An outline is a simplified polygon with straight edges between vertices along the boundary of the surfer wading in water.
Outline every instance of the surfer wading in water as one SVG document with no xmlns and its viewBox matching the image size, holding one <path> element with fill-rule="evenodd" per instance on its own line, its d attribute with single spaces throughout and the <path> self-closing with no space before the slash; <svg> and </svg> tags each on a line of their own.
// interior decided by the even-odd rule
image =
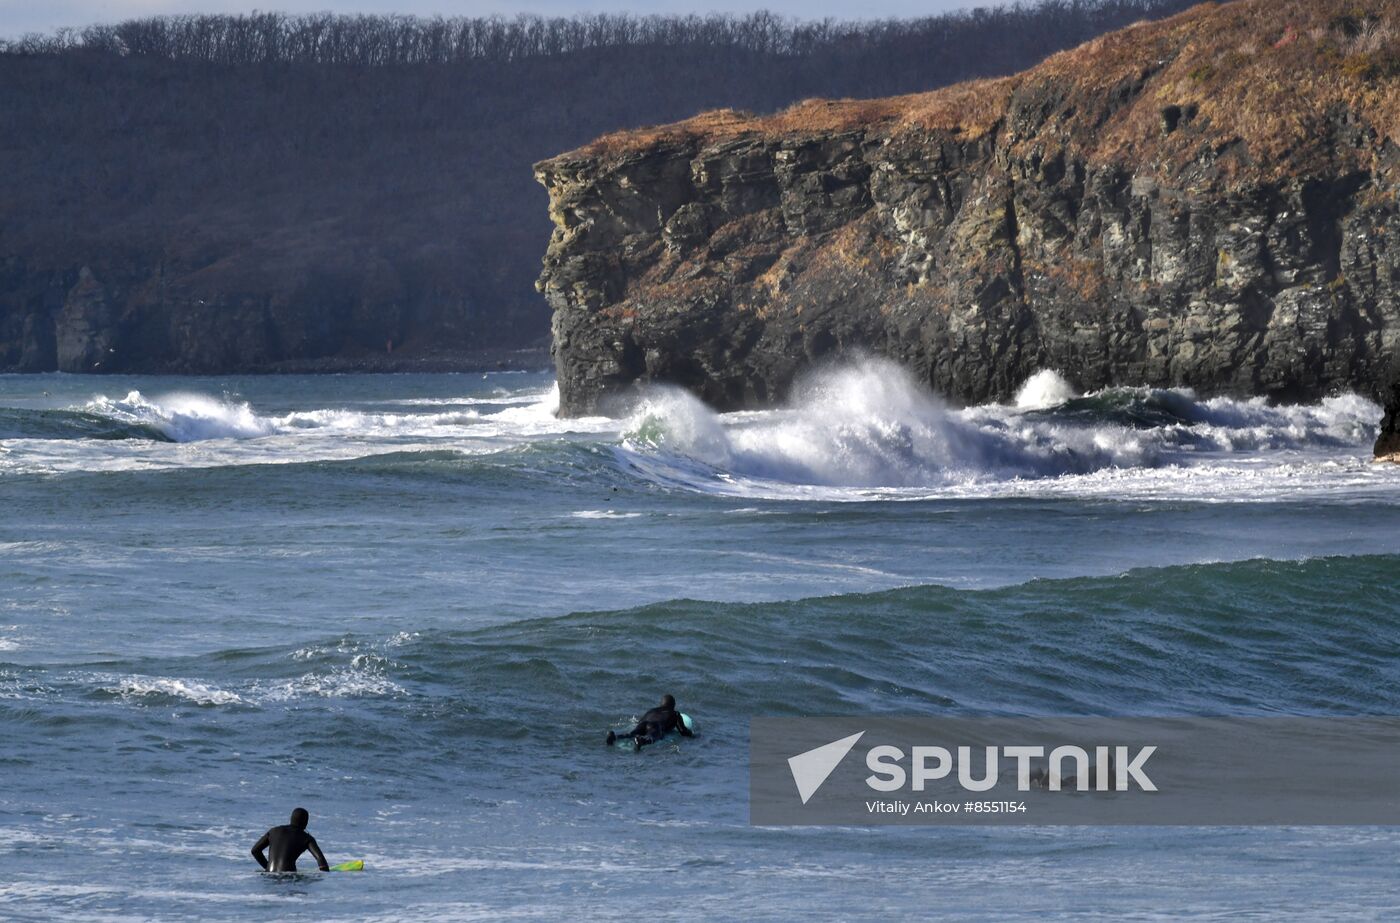
<svg viewBox="0 0 1400 923">
<path fill-rule="evenodd" d="M 663 696 L 659 706 L 646 712 L 634 728 L 625 734 L 619 735 L 610 730 L 607 735 L 606 742 L 610 747 L 620 739 L 631 739 L 638 750 L 645 745 L 657 742 L 674 730 L 686 738 L 695 736 L 680 713 L 676 709 L 674 696 L 667 694 Z"/>
<path fill-rule="evenodd" d="M 266 872 L 296 872 L 296 859 L 308 850 L 315 859 L 320 871 L 331 871 L 315 839 L 306 830 L 309 820 L 309 814 L 303 807 L 292 810 L 289 824 L 271 827 L 252 848 L 252 855 Z M 264 855 L 266 849 L 271 855 Z"/>
</svg>

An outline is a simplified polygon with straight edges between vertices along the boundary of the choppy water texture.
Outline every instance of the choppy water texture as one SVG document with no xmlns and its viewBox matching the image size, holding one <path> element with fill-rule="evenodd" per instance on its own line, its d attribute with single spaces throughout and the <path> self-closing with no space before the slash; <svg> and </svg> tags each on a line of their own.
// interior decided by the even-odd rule
<svg viewBox="0 0 1400 923">
<path fill-rule="evenodd" d="M 550 377 L 541 374 L 207 379 L 0 376 L 0 919 L 433 920 L 642 916 L 651 919 L 1130 917 L 1390 918 L 1400 898 L 1396 833 L 1383 829 L 760 829 L 747 826 L 747 719 L 754 714 L 1400 714 L 1400 467 L 1369 464 L 1379 407 L 1352 395 L 1294 408 L 1131 387 L 1081 396 L 1056 374 L 1037 375 L 1011 404 L 951 410 L 885 365 L 867 363 L 816 375 L 785 410 L 717 416 L 681 392 L 653 392 L 628 419 L 555 420 Z M 256 875 L 247 846 L 300 803 L 332 861 L 364 857 L 367 873 L 280 879 Z M 601 738 L 669 690 L 701 721 L 702 737 L 633 754 L 604 749 Z"/>
</svg>

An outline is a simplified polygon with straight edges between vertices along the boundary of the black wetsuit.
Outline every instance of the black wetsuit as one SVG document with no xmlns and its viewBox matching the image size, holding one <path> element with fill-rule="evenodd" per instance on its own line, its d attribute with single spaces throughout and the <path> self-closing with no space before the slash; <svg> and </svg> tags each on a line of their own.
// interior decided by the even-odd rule
<svg viewBox="0 0 1400 923">
<path fill-rule="evenodd" d="M 617 735 L 617 739 L 633 739 L 637 747 L 657 742 L 673 730 L 677 731 L 683 736 L 690 737 L 694 735 L 685 726 L 678 711 L 673 708 L 657 707 L 646 712 L 633 730 L 621 735 Z"/>
<path fill-rule="evenodd" d="M 296 872 L 296 859 L 309 850 L 321 871 L 329 871 L 329 867 L 315 839 L 302 828 L 289 824 L 274 827 L 267 831 L 252 849 L 252 854 L 266 872 Z M 269 849 L 270 857 L 263 856 L 263 849 Z"/>
</svg>

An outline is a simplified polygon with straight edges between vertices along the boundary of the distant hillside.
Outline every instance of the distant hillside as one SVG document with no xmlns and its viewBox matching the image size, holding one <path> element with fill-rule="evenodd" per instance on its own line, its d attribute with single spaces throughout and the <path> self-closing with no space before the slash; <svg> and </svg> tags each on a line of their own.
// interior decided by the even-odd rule
<svg viewBox="0 0 1400 923">
<path fill-rule="evenodd" d="M 807 97 L 880 96 L 1012 72 L 1107 30 L 1186 7 L 1170 0 L 1053 0 L 905 22 L 795 24 L 764 14 L 742 17 L 425 20 L 401 17 L 280 16 L 156 18 L 11 42 L 0 49 L 0 370 L 175 371 L 411 366 L 417 360 L 463 361 L 480 351 L 540 342 L 548 335 L 548 311 L 532 286 L 549 232 L 544 195 L 531 176 L 531 162 L 616 129 L 672 121 L 715 106 L 770 112 Z"/>
</svg>

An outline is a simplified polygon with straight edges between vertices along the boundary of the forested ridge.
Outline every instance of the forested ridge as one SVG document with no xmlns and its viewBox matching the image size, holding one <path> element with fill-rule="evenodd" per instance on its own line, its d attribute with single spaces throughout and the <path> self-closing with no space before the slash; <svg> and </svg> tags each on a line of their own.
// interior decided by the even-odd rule
<svg viewBox="0 0 1400 923">
<path fill-rule="evenodd" d="M 0 42 L 0 369 L 77 371 L 270 369 L 317 361 L 400 361 L 540 342 L 548 333 L 548 311 L 533 286 L 549 231 L 545 193 L 533 181 L 532 163 L 613 130 L 670 121 L 722 106 L 767 113 L 806 98 L 883 96 L 1016 71 L 1105 31 L 1188 7 L 1179 0 L 1052 0 L 907 21 L 795 23 L 766 13 L 744 16 L 427 19 L 399 16 L 280 15 L 158 17 Z"/>
</svg>

